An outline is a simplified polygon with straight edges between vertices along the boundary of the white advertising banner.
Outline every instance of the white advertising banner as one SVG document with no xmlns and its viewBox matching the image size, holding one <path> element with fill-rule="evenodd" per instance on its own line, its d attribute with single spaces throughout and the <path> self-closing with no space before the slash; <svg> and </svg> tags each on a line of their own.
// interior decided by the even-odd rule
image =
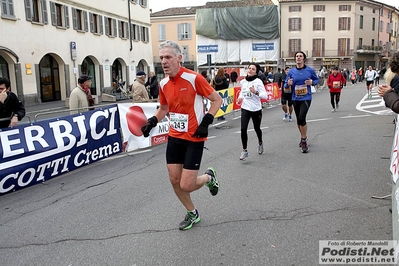
<svg viewBox="0 0 399 266">
<path fill-rule="evenodd" d="M 158 122 L 157 126 L 152 129 L 148 138 L 144 137 L 141 131 L 141 127 L 145 125 L 147 119 L 153 116 L 159 107 L 159 103 L 123 103 L 118 105 L 120 116 L 120 121 L 123 138 L 123 151 L 127 152 L 167 142 L 167 137 L 169 130 L 169 119 L 166 117 L 162 120 Z"/>
<path fill-rule="evenodd" d="M 197 34 L 197 59 L 198 65 L 203 65 L 207 64 L 207 54 L 211 54 L 211 64 L 233 62 L 255 62 L 274 61 L 278 61 L 279 57 L 279 39 L 267 40 L 263 40 L 249 39 L 237 41 L 215 40 Z"/>
</svg>

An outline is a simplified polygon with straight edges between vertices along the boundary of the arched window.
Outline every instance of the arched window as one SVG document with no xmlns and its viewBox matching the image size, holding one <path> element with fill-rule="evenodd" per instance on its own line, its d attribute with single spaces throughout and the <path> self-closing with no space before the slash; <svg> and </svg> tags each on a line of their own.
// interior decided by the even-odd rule
<svg viewBox="0 0 399 266">
<path fill-rule="evenodd" d="M 41 60 L 39 64 L 40 80 L 40 93 L 41 101 L 44 102 L 61 100 L 60 86 L 59 69 L 57 62 L 51 55 L 47 54 Z"/>
<path fill-rule="evenodd" d="M 92 77 L 91 89 L 91 93 L 92 95 L 96 95 L 96 84 L 95 69 L 95 65 L 93 61 L 88 57 L 86 57 L 83 61 L 81 67 L 81 74 L 84 75 L 88 75 Z"/>
</svg>

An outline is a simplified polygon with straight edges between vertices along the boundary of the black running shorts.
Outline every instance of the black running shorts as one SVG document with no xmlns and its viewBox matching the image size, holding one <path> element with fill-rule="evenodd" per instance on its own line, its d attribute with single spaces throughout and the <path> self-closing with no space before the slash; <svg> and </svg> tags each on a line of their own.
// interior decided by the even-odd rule
<svg viewBox="0 0 399 266">
<path fill-rule="evenodd" d="M 204 146 L 204 141 L 198 142 L 194 142 L 182 139 L 175 138 L 168 136 L 168 140 L 166 152 L 166 160 L 167 164 L 183 164 L 183 169 L 194 170 L 199 170 L 202 158 Z"/>
<path fill-rule="evenodd" d="M 292 106 L 293 105 L 292 100 L 292 93 L 286 93 L 282 92 L 281 97 L 281 103 L 282 105 L 286 105 L 288 101 L 288 106 Z"/>
</svg>

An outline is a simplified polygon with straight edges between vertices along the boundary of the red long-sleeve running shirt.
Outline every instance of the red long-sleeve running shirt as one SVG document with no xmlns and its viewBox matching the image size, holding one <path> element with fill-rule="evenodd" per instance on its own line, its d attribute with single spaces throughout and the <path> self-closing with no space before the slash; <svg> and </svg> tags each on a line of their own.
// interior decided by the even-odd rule
<svg viewBox="0 0 399 266">
<path fill-rule="evenodd" d="M 330 90 L 330 92 L 341 92 L 341 90 L 346 81 L 344 77 L 341 73 L 337 73 L 335 76 L 333 73 L 329 75 L 327 82 L 327 84 Z"/>
</svg>

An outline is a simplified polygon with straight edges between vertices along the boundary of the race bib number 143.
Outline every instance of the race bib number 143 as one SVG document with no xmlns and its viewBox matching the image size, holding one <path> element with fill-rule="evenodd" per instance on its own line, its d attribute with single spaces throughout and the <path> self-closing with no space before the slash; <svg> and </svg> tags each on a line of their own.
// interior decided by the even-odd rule
<svg viewBox="0 0 399 266">
<path fill-rule="evenodd" d="M 188 114 L 172 113 L 170 113 L 170 126 L 177 131 L 182 132 L 188 132 Z"/>
</svg>

